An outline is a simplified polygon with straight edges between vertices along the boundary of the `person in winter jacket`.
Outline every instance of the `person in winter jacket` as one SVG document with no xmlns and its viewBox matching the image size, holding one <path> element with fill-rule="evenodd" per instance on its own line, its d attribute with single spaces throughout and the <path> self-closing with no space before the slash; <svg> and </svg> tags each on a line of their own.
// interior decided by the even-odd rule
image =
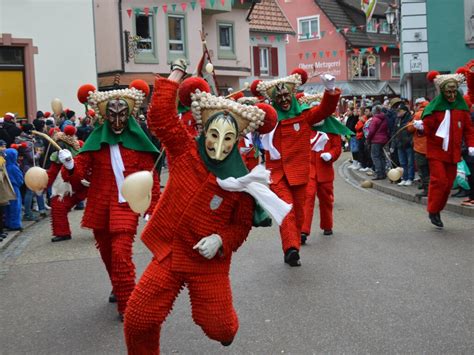
<svg viewBox="0 0 474 355">
<path fill-rule="evenodd" d="M 4 215 L 6 206 L 8 206 L 11 200 L 15 200 L 16 196 L 11 183 L 7 172 L 5 156 L 6 142 L 0 139 L 0 242 L 8 236 L 4 231 Z"/>
<path fill-rule="evenodd" d="M 412 120 L 409 108 L 403 104 L 398 107 L 397 114 L 396 128 L 399 133 L 393 140 L 398 153 L 398 157 L 403 171 L 402 181 L 397 185 L 402 186 L 412 186 L 415 174 L 414 165 L 413 136 L 406 128 Z"/>
<path fill-rule="evenodd" d="M 21 230 L 22 228 L 21 218 L 22 206 L 22 200 L 21 196 L 20 189 L 24 182 L 23 174 L 18 165 L 17 158 L 18 160 L 18 154 L 17 149 L 9 148 L 5 150 L 6 169 L 11 183 L 16 196 L 16 200 L 10 200 L 9 204 L 6 208 L 5 213 L 5 227 L 10 230 Z"/>
<path fill-rule="evenodd" d="M 372 109 L 373 117 L 369 126 L 369 132 L 367 138 L 368 143 L 371 145 L 371 155 L 374 166 L 375 174 L 373 180 L 381 180 L 386 178 L 386 161 L 383 149 L 384 145 L 389 141 L 389 132 L 387 119 L 382 111 L 382 106 L 378 105 Z"/>
</svg>

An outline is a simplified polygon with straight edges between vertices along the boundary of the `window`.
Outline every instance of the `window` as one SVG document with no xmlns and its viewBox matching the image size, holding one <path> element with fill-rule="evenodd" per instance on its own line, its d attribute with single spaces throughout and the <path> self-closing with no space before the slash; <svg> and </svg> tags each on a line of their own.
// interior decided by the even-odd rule
<svg viewBox="0 0 474 355">
<path fill-rule="evenodd" d="M 24 62 L 24 50 L 22 47 L 2 46 L 0 48 L 0 66 L 4 65 L 7 66 L 23 66 Z"/>
<path fill-rule="evenodd" d="M 168 15 L 168 38 L 169 52 L 173 54 L 181 54 L 181 55 L 185 54 L 185 41 L 184 16 L 178 15 Z"/>
<path fill-rule="evenodd" d="M 368 23 L 367 21 L 366 32 L 373 33 L 377 33 L 377 19 L 372 18 Z"/>
<path fill-rule="evenodd" d="M 319 15 L 317 16 L 298 18 L 298 41 L 304 41 L 309 40 L 321 38 L 320 37 Z"/>
<path fill-rule="evenodd" d="M 220 24 L 218 25 L 219 31 L 219 48 L 222 50 L 233 50 L 233 26 L 230 24 Z"/>
<path fill-rule="evenodd" d="M 269 60 L 269 49 L 266 47 L 259 47 L 260 59 L 260 76 L 268 76 L 270 75 Z"/>
<path fill-rule="evenodd" d="M 350 66 L 351 64 L 351 74 L 353 79 L 378 79 L 379 75 L 378 70 L 378 59 L 375 55 L 371 54 L 361 54 L 358 56 L 352 56 Z"/>
<path fill-rule="evenodd" d="M 400 61 L 399 57 L 391 57 L 391 76 L 394 78 L 399 78 L 400 76 Z"/>
<path fill-rule="evenodd" d="M 153 15 L 146 16 L 145 14 L 138 14 L 135 18 L 136 31 L 136 35 L 140 37 L 140 41 L 137 44 L 137 50 L 141 52 L 153 52 L 154 47 L 153 42 Z"/>
<path fill-rule="evenodd" d="M 380 33 L 385 34 L 390 34 L 390 26 L 387 21 L 388 20 L 380 20 L 380 25 L 379 30 L 380 28 Z"/>
</svg>

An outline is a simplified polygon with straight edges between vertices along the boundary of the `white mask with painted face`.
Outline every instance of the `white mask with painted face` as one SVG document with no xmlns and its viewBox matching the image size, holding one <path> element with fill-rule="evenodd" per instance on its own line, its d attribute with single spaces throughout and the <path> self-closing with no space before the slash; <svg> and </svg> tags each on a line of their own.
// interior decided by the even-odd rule
<svg viewBox="0 0 474 355">
<path fill-rule="evenodd" d="M 231 152 L 238 139 L 237 131 L 231 120 L 222 116 L 217 118 L 212 122 L 209 125 L 205 133 L 205 146 L 207 155 L 212 159 L 220 161 L 224 160 Z"/>
</svg>

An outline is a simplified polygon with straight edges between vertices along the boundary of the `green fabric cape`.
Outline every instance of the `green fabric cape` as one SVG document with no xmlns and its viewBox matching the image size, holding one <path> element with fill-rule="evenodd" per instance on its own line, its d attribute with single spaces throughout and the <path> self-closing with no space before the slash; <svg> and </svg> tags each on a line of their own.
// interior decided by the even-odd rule
<svg viewBox="0 0 474 355">
<path fill-rule="evenodd" d="M 101 149 L 101 145 L 104 144 L 112 145 L 120 143 L 126 148 L 138 151 L 155 153 L 159 153 L 158 149 L 153 144 L 132 116 L 130 116 L 126 127 L 121 134 L 116 134 L 111 130 L 109 122 L 107 120 L 101 125 L 95 128 L 90 135 L 81 149 L 80 153 L 88 151 L 97 151 Z"/>
<path fill-rule="evenodd" d="M 355 134 L 338 120 L 334 116 L 330 116 L 325 119 L 323 124 L 318 126 L 314 124 L 311 128 L 312 130 L 321 132 L 334 134 L 344 136 L 350 136 Z"/>
<path fill-rule="evenodd" d="M 286 111 L 281 110 L 281 108 L 277 105 L 275 101 L 273 101 L 273 106 L 275 109 L 278 115 L 278 121 L 280 121 L 293 118 L 298 116 L 304 111 L 309 109 L 310 108 L 307 104 L 300 105 L 298 101 L 295 96 L 296 95 L 292 95 L 292 101 L 291 105 L 290 110 Z"/>
<path fill-rule="evenodd" d="M 238 145 L 235 144 L 231 152 L 227 158 L 222 161 L 215 161 L 208 156 L 205 149 L 205 135 L 201 134 L 198 138 L 196 138 L 198 146 L 199 155 L 209 171 L 221 180 L 231 177 L 238 178 L 247 174 L 248 170 L 243 162 L 238 150 Z M 256 204 L 253 217 L 253 225 L 256 227 L 262 227 L 271 226 L 272 220 L 259 204 L 255 201 Z"/>
<path fill-rule="evenodd" d="M 443 111 L 455 109 L 459 110 L 468 111 L 469 113 L 469 108 L 460 92 L 458 92 L 456 98 L 455 102 L 451 103 L 447 101 L 442 93 L 440 94 L 428 104 L 424 110 L 422 116 L 422 120 L 426 116 L 431 115 L 435 111 Z"/>
<path fill-rule="evenodd" d="M 178 105 L 177 109 L 178 113 L 184 113 L 190 110 L 190 108 L 185 106 L 180 103 L 182 102 L 179 102 Z"/>
</svg>

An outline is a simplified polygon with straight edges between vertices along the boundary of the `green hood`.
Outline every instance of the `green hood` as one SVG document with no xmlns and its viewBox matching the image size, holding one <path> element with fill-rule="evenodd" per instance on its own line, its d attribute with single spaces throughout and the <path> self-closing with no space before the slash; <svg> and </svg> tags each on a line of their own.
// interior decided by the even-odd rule
<svg viewBox="0 0 474 355">
<path fill-rule="evenodd" d="M 196 138 L 199 152 L 201 158 L 209 171 L 221 180 L 231 177 L 238 178 L 247 174 L 248 170 L 243 162 L 238 149 L 238 144 L 235 144 L 231 152 L 227 158 L 222 161 L 217 161 L 210 158 L 205 151 L 205 135 L 203 134 Z M 256 205 L 254 211 L 253 222 L 253 226 L 258 227 L 262 227 L 271 226 L 272 220 L 259 204 L 255 201 Z"/>
<path fill-rule="evenodd" d="M 428 104 L 424 110 L 422 116 L 422 120 L 426 116 L 431 115 L 435 111 L 443 111 L 456 109 L 470 112 L 468 107 L 460 92 L 458 92 L 456 98 L 455 102 L 451 103 L 447 101 L 442 93 L 440 94 Z"/>
<path fill-rule="evenodd" d="M 109 122 L 105 121 L 102 125 L 98 126 L 93 130 L 80 151 L 80 153 L 88 151 L 96 151 L 100 150 L 102 144 L 114 145 L 120 143 L 126 148 L 138 151 L 155 153 L 159 153 L 157 148 L 153 144 L 132 116 L 130 116 L 126 127 L 121 134 L 116 134 L 111 131 Z"/>
<path fill-rule="evenodd" d="M 334 134 L 344 136 L 350 136 L 355 134 L 338 120 L 334 116 L 330 116 L 325 119 L 323 124 L 318 126 L 319 125 L 314 125 L 310 128 L 313 130 L 326 133 Z"/>
</svg>

